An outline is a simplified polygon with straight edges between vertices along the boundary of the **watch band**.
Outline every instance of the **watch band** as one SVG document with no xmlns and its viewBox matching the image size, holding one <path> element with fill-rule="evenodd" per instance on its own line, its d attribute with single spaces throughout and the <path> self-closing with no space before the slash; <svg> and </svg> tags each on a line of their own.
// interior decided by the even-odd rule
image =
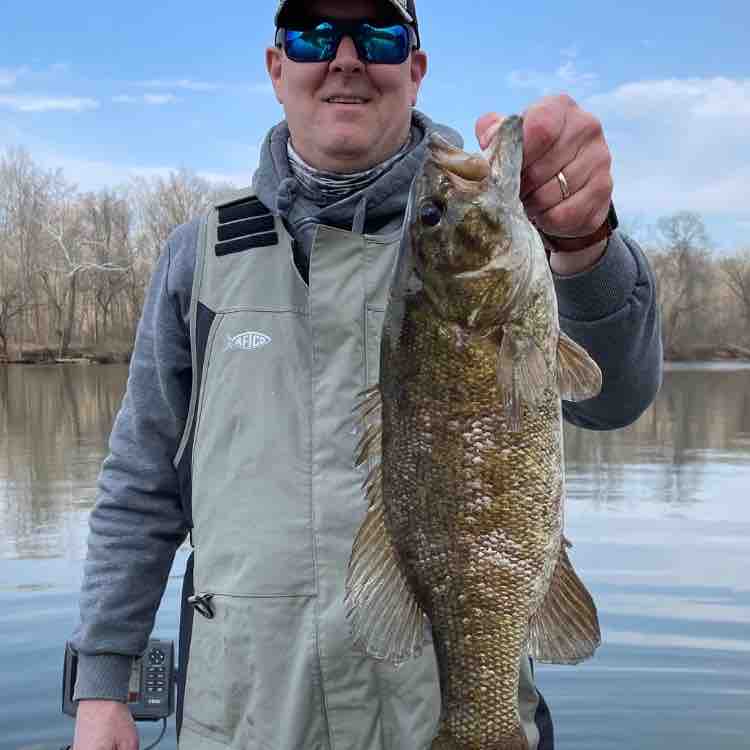
<svg viewBox="0 0 750 750">
<path fill-rule="evenodd" d="M 557 252 L 574 252 L 582 250 L 591 246 L 602 240 L 607 239 L 618 226 L 619 222 L 613 202 L 610 202 L 609 210 L 606 218 L 603 224 L 595 231 L 588 235 L 580 237 L 559 237 L 540 232 L 542 238 L 547 249 L 554 253 Z"/>
</svg>

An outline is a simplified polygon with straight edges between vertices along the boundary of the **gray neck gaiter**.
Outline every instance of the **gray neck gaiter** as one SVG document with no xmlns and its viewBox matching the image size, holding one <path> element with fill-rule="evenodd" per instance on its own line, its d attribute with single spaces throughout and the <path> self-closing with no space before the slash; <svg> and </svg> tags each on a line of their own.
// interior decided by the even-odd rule
<svg viewBox="0 0 750 750">
<path fill-rule="evenodd" d="M 309 200 L 320 206 L 330 205 L 346 198 L 374 183 L 397 162 L 411 150 L 411 137 L 409 137 L 396 154 L 383 162 L 363 171 L 351 173 L 339 173 L 317 169 L 305 162 L 292 146 L 291 139 L 287 140 L 287 151 L 290 169 L 300 186 L 302 194 Z"/>
</svg>

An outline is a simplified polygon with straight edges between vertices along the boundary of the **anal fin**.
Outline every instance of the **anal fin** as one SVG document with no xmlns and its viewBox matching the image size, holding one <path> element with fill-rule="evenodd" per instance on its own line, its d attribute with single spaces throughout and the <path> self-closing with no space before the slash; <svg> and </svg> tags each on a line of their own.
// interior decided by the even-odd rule
<svg viewBox="0 0 750 750">
<path fill-rule="evenodd" d="M 359 466 L 369 462 L 374 462 L 363 485 L 368 502 L 368 512 L 354 540 L 345 584 L 347 617 L 351 620 L 352 633 L 356 644 L 371 657 L 399 664 L 421 653 L 424 639 L 424 614 L 402 569 L 395 546 L 386 525 L 383 498 L 382 466 L 380 462 L 382 428 L 381 397 L 379 388 L 375 386 L 362 393 L 363 400 L 358 407 L 364 428 L 356 453 L 355 463 Z"/>
<path fill-rule="evenodd" d="M 560 664 L 574 664 L 589 658 L 601 643 L 601 636 L 596 608 L 591 596 L 573 569 L 566 550 L 570 543 L 563 539 L 556 567 L 546 596 L 538 610 L 530 619 L 529 648 L 531 656 L 541 662 Z"/>
<path fill-rule="evenodd" d="M 351 621 L 354 641 L 371 657 L 398 665 L 422 652 L 424 633 L 424 614 L 404 574 L 394 545 L 385 523 L 382 499 L 376 498 L 370 507 L 366 518 L 355 539 L 346 579 L 346 601 L 347 616 Z"/>
</svg>

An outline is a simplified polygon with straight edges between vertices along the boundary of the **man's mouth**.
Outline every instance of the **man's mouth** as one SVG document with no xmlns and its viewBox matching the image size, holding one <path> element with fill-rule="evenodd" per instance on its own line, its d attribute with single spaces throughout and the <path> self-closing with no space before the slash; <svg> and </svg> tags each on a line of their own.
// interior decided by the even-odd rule
<svg viewBox="0 0 750 750">
<path fill-rule="evenodd" d="M 333 96 L 323 99 L 327 103 L 354 104 L 367 104 L 370 100 L 366 98 L 353 96 Z"/>
</svg>

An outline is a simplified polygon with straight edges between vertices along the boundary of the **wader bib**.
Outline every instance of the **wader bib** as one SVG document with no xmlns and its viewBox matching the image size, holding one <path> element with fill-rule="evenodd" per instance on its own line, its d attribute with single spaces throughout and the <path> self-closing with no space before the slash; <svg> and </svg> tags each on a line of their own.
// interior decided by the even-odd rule
<svg viewBox="0 0 750 750">
<path fill-rule="evenodd" d="M 361 391 L 378 381 L 380 339 L 389 283 L 399 244 L 399 235 L 366 236 L 318 225 L 310 256 L 309 285 L 303 280 L 293 260 L 292 240 L 280 219 L 270 214 L 248 189 L 216 207 L 204 221 L 198 246 L 191 304 L 193 387 L 188 422 L 175 460 L 194 547 L 185 581 L 183 605 L 191 595 L 195 611 L 184 606 L 180 635 L 179 750 L 421 750 L 428 748 L 437 728 L 440 703 L 438 675 L 428 629 L 423 655 L 397 669 L 355 652 L 344 610 L 344 583 L 353 540 L 367 509 L 361 486 L 365 471 L 353 465 L 360 427 L 353 408 Z M 534 718 L 540 701 L 525 658 L 520 695 L 524 723 L 533 749 L 542 748 Z"/>
</svg>

